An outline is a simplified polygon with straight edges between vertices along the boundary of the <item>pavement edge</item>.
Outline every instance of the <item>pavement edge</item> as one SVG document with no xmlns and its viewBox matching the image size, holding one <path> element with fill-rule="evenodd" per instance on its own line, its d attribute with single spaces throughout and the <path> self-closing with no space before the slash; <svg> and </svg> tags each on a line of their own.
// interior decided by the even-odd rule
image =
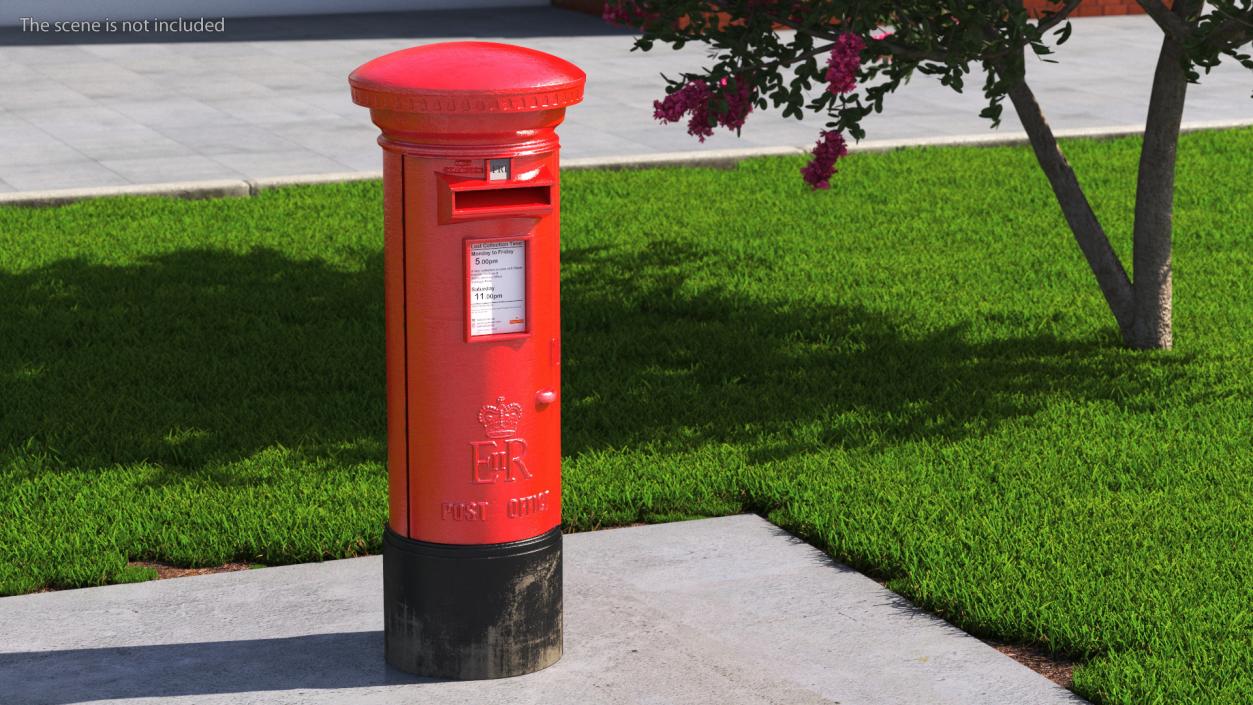
<svg viewBox="0 0 1253 705">
<path fill-rule="evenodd" d="M 90 199 L 119 196 L 160 196 L 188 199 L 253 196 L 263 191 L 282 187 L 373 180 L 381 179 L 383 173 L 379 170 L 238 179 L 176 182 L 0 193 L 0 206 L 41 207 L 63 205 Z M 688 167 L 731 168 L 743 160 L 756 157 L 805 154 L 808 150 L 804 147 L 775 146 L 752 148 L 690 151 L 636 155 L 568 159 L 562 162 L 563 170 L 614 169 L 635 169 L 680 166 Z M 1028 141 L 1025 132 L 1006 133 L 864 141 L 851 146 L 850 152 L 881 152 L 913 147 L 982 146 L 1024 145 Z M 1123 125 L 1105 127 L 1056 130 L 1057 138 L 1113 138 L 1143 134 L 1143 125 Z M 1238 120 L 1190 122 L 1181 126 L 1182 133 L 1253 126 L 1253 118 Z"/>
</svg>

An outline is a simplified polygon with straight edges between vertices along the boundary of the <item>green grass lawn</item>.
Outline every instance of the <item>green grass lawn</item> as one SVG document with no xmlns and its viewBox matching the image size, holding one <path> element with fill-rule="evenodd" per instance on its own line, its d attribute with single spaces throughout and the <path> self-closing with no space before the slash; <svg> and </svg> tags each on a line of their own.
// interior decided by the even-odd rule
<svg viewBox="0 0 1253 705">
<path fill-rule="evenodd" d="M 1121 350 L 1111 317 L 1030 153 L 1024 148 L 936 148 L 851 156 L 829 192 L 807 193 L 795 158 L 754 159 L 733 170 L 670 169 L 566 174 L 563 209 L 565 520 L 567 530 L 756 511 L 970 632 L 1033 645 L 1083 662 L 1074 677 L 1077 692 L 1102 704 L 1249 703 L 1253 682 L 1253 129 L 1183 136 L 1176 212 L 1175 351 L 1149 354 Z M 381 188 L 366 183 L 283 189 L 251 198 L 200 202 L 124 197 L 49 209 L 0 209 L 0 594 L 148 578 L 130 559 L 207 566 L 233 560 L 274 564 L 376 553 L 386 510 Z M 1098 212 L 1128 261 L 1137 139 L 1065 144 Z"/>
</svg>

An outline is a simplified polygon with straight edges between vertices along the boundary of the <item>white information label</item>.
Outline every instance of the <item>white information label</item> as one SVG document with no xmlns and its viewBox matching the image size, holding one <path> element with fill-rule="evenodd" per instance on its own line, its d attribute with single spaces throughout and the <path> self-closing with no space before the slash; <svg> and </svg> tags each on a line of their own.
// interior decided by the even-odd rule
<svg viewBox="0 0 1253 705">
<path fill-rule="evenodd" d="M 478 336 L 524 332 L 527 328 L 525 317 L 526 313 L 526 241 L 471 242 L 468 268 L 469 292 L 470 336 Z"/>
</svg>

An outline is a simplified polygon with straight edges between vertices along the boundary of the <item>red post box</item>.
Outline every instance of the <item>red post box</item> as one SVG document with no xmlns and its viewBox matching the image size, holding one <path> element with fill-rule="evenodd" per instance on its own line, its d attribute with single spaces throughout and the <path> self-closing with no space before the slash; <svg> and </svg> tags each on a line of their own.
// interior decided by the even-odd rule
<svg viewBox="0 0 1253 705">
<path fill-rule="evenodd" d="M 393 666 L 419 675 L 468 679 L 502 677 L 539 670 L 557 661 L 562 651 L 561 483 L 560 476 L 559 173 L 557 127 L 567 107 L 581 100 L 586 76 L 574 64 L 538 51 L 497 43 L 451 42 L 406 49 L 373 59 L 350 75 L 353 102 L 369 108 L 384 151 L 385 270 L 388 431 L 389 521 L 384 533 L 384 594 L 386 659 Z"/>
</svg>

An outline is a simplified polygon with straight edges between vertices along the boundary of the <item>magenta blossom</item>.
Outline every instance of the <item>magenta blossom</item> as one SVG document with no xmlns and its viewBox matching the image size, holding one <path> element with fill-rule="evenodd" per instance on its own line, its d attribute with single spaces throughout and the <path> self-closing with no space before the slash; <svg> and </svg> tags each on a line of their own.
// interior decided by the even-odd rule
<svg viewBox="0 0 1253 705">
<path fill-rule="evenodd" d="M 804 179 L 813 189 L 826 189 L 830 186 L 829 179 L 836 172 L 835 165 L 838 160 L 848 154 L 847 145 L 842 135 L 835 131 L 823 131 L 812 153 L 813 157 L 810 163 L 801 170 Z"/>
<path fill-rule="evenodd" d="M 752 85 L 747 77 L 736 76 L 734 89 L 728 89 L 728 78 L 722 78 L 720 84 L 724 90 L 723 97 L 727 103 L 727 108 L 726 112 L 717 116 L 718 123 L 731 130 L 739 131 L 753 107 Z"/>
<path fill-rule="evenodd" d="M 712 94 L 706 82 L 698 79 L 687 83 L 677 91 L 654 103 L 654 117 L 664 123 L 678 122 L 685 114 L 690 114 L 688 125 L 688 133 L 697 137 L 702 142 L 713 133 L 708 118 L 708 105 Z"/>
<path fill-rule="evenodd" d="M 663 99 L 654 102 L 654 117 L 664 123 L 679 122 L 686 114 L 688 118 L 688 133 L 696 137 L 702 142 L 713 134 L 713 125 L 711 121 L 711 103 L 715 96 L 707 81 L 700 79 L 693 79 Z M 713 123 L 737 131 L 742 127 L 753 106 L 752 83 L 747 77 L 736 77 L 735 88 L 729 88 L 730 82 L 727 78 L 720 79 L 719 86 L 727 105 L 726 110 L 712 114 Z"/>
<path fill-rule="evenodd" d="M 856 75 L 861 63 L 861 53 L 865 48 L 865 44 L 861 36 L 851 33 L 842 33 L 836 40 L 828 61 L 828 68 L 825 78 L 828 83 L 828 92 L 835 94 L 846 94 L 856 89 Z"/>
</svg>

